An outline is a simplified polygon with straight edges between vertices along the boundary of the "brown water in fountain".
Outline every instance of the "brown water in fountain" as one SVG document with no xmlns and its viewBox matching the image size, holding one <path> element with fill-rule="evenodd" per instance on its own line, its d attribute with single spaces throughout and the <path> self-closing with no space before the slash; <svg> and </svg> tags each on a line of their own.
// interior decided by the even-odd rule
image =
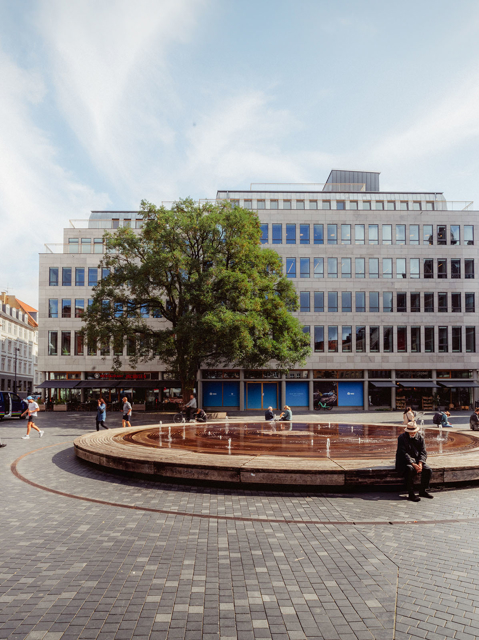
<svg viewBox="0 0 479 640">
<path fill-rule="evenodd" d="M 329 457 L 339 459 L 356 458 L 375 459 L 394 458 L 396 450 L 398 436 L 405 431 L 403 426 L 355 425 L 332 423 L 281 423 L 259 422 L 253 423 L 235 422 L 212 424 L 192 424 L 168 426 L 158 427 L 140 429 L 136 431 L 115 436 L 116 440 L 138 446 L 154 447 L 160 449 L 180 449 L 198 453 L 232 455 L 281 456 L 305 458 L 324 458 Z M 429 455 L 452 454 L 465 452 L 479 446 L 479 440 L 469 435 L 447 430 L 442 431 L 442 440 L 438 439 L 439 429 L 427 428 L 425 432 L 426 446 Z M 329 438 L 329 450 L 326 445 Z"/>
</svg>

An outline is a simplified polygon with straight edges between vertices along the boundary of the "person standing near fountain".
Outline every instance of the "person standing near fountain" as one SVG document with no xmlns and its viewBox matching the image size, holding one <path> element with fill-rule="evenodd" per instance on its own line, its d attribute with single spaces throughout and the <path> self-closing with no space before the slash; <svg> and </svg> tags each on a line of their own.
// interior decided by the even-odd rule
<svg viewBox="0 0 479 640">
<path fill-rule="evenodd" d="M 479 407 L 477 407 L 474 412 L 470 417 L 469 421 L 471 430 L 479 430 Z"/>
<path fill-rule="evenodd" d="M 105 430 L 109 428 L 105 425 L 106 415 L 106 405 L 104 399 L 100 397 L 98 400 L 98 403 L 96 419 L 96 430 L 99 431 L 100 424 Z"/>
<path fill-rule="evenodd" d="M 420 434 L 418 425 L 411 420 L 407 425 L 404 433 L 399 436 L 396 455 L 396 471 L 404 476 L 408 493 L 408 500 L 415 502 L 419 502 L 421 498 L 416 495 L 414 491 L 414 481 L 418 474 L 421 473 L 421 480 L 419 496 L 431 499 L 434 497 L 427 491 L 432 474 L 432 469 L 426 464 L 427 454 L 424 437 Z"/>
<path fill-rule="evenodd" d="M 129 402 L 127 396 L 122 399 L 123 404 L 122 411 L 123 409 L 122 423 L 122 427 L 131 427 L 130 419 L 131 417 L 132 411 L 132 407 L 130 403 Z"/>
</svg>

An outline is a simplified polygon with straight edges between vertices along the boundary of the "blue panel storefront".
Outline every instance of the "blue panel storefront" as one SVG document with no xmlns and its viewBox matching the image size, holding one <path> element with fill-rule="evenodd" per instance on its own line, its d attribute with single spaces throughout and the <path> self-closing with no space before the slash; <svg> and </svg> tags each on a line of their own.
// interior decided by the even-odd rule
<svg viewBox="0 0 479 640">
<path fill-rule="evenodd" d="M 338 382 L 338 406 L 343 407 L 351 406 L 362 407 L 363 405 L 363 382 Z"/>
<path fill-rule="evenodd" d="M 285 404 L 291 407 L 309 407 L 309 382 L 286 382 L 286 400 Z"/>
<path fill-rule="evenodd" d="M 205 408 L 212 407 L 239 407 L 239 382 L 203 382 L 203 404 Z"/>
</svg>

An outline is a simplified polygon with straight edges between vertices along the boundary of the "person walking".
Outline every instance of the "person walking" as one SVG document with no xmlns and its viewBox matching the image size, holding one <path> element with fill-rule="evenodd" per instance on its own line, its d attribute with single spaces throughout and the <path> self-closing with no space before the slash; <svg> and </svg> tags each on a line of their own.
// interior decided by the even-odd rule
<svg viewBox="0 0 479 640">
<path fill-rule="evenodd" d="M 106 415 L 106 404 L 103 398 L 100 397 L 98 400 L 98 403 L 96 419 L 96 430 L 99 431 L 100 424 L 105 430 L 109 428 L 105 425 Z"/>
<path fill-rule="evenodd" d="M 404 433 L 399 436 L 398 440 L 396 456 L 396 471 L 402 475 L 405 479 L 409 501 L 418 502 L 421 498 L 416 495 L 414 491 L 414 481 L 418 474 L 421 473 L 421 480 L 419 496 L 431 499 L 434 497 L 427 491 L 432 474 L 432 469 L 426 464 L 427 454 L 424 437 L 419 432 L 419 428 L 416 423 L 411 421 L 407 425 Z"/>
<path fill-rule="evenodd" d="M 127 427 L 131 427 L 131 422 L 130 422 L 132 411 L 132 407 L 127 397 L 123 397 L 122 402 L 123 402 L 123 406 L 122 408 L 123 412 L 122 421 L 122 426 L 123 428 Z"/>
<path fill-rule="evenodd" d="M 470 417 L 469 421 L 471 430 L 479 430 L 479 407 L 477 407 L 474 412 Z"/>
<path fill-rule="evenodd" d="M 28 413 L 27 431 L 26 435 L 22 436 L 22 439 L 30 439 L 30 432 L 31 428 L 32 428 L 39 432 L 39 437 L 42 437 L 44 435 L 44 431 L 42 430 L 34 424 L 34 418 L 36 418 L 38 414 L 39 406 L 34 400 L 32 396 L 27 396 L 28 405 L 27 409 L 21 414 L 21 417 Z"/>
</svg>

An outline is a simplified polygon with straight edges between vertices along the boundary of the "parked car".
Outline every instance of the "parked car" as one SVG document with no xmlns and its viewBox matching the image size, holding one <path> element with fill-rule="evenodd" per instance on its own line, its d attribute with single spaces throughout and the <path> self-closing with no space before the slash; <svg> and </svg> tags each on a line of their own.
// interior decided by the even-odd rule
<svg viewBox="0 0 479 640">
<path fill-rule="evenodd" d="M 21 414 L 27 409 L 27 402 L 23 400 L 15 393 L 7 391 L 0 391 L 0 421 L 4 418 L 21 418 Z"/>
</svg>

